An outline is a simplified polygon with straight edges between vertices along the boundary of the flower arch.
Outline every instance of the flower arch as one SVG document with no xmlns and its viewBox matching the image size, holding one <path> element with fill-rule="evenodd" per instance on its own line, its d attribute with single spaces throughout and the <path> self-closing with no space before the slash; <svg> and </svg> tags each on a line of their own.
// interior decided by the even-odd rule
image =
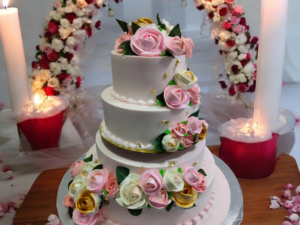
<svg viewBox="0 0 300 225">
<path fill-rule="evenodd" d="M 226 74 L 225 76 L 221 74 L 219 77 L 219 82 L 222 88 L 225 89 L 229 86 L 228 91 L 231 96 L 235 95 L 238 93 L 251 92 L 255 91 L 257 69 L 258 43 L 258 37 L 251 37 L 250 28 L 246 21 L 244 9 L 239 5 L 237 5 L 235 0 L 193 0 L 198 10 L 206 10 L 207 14 L 207 18 L 211 23 L 212 28 L 211 31 L 211 38 L 215 39 L 215 43 L 220 46 L 219 53 L 224 57 Z"/>
</svg>

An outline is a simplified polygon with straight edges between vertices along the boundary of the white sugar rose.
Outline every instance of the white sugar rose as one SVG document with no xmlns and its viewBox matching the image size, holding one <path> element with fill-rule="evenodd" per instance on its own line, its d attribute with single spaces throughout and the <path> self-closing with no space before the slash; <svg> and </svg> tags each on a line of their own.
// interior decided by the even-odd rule
<svg viewBox="0 0 300 225">
<path fill-rule="evenodd" d="M 184 90 L 188 90 L 192 88 L 195 83 L 196 83 L 198 79 L 191 71 L 185 70 L 180 70 L 175 76 L 175 80 L 176 84 Z"/>
<path fill-rule="evenodd" d="M 51 44 L 52 50 L 53 48 L 56 52 L 60 52 L 64 47 L 64 44 L 61 40 L 57 39 L 53 39 L 52 42 L 52 46 Z"/>
<path fill-rule="evenodd" d="M 73 20 L 72 27 L 73 27 L 78 30 L 79 29 L 82 27 L 83 23 L 82 24 L 82 19 L 81 18 L 77 18 Z"/>
<path fill-rule="evenodd" d="M 174 26 L 169 23 L 169 22 L 164 19 L 161 19 L 161 23 L 165 25 L 166 29 L 166 32 L 167 36 L 168 36 L 174 27 Z"/>
<path fill-rule="evenodd" d="M 59 75 L 61 72 L 61 67 L 60 63 L 53 62 L 51 63 L 50 64 L 50 69 L 53 73 L 55 75 Z"/>
<path fill-rule="evenodd" d="M 48 82 L 48 86 L 54 88 L 58 87 L 59 85 L 59 80 L 56 78 L 50 78 Z"/>
<path fill-rule="evenodd" d="M 176 152 L 178 150 L 180 143 L 180 141 L 172 137 L 172 135 L 168 135 L 164 136 L 164 137 L 162 141 L 163 149 L 167 151 L 168 152 Z"/>
<path fill-rule="evenodd" d="M 73 47 L 77 44 L 77 40 L 72 36 L 68 37 L 68 38 L 66 42 L 67 46 L 72 48 Z"/>
<path fill-rule="evenodd" d="M 129 209 L 138 209 L 145 208 L 148 204 L 148 197 L 143 191 L 139 184 L 140 175 L 132 173 L 130 173 L 127 177 L 120 185 L 120 190 L 116 199 L 116 200 L 121 206 L 126 208 Z"/>
<path fill-rule="evenodd" d="M 180 192 L 184 187 L 184 182 L 182 178 L 182 174 L 181 174 L 177 171 L 172 169 L 168 169 L 165 173 L 163 177 L 163 182 L 164 186 L 168 192 Z"/>
<path fill-rule="evenodd" d="M 61 26 L 65 28 L 69 27 L 70 25 L 70 24 L 69 20 L 65 19 L 61 19 L 60 22 Z"/>
<path fill-rule="evenodd" d="M 82 189 L 86 186 L 87 182 L 82 179 L 81 175 L 77 175 L 73 180 L 69 187 L 68 194 L 70 197 L 74 198 L 77 192 Z"/>
<path fill-rule="evenodd" d="M 235 43 L 236 41 L 236 44 L 240 45 L 244 45 L 247 41 L 247 37 L 244 33 L 240 33 L 236 38 Z"/>
<path fill-rule="evenodd" d="M 80 60 L 78 56 L 76 55 L 75 54 L 70 62 L 71 64 L 75 66 L 76 64 L 77 66 Z"/>
<path fill-rule="evenodd" d="M 51 77 L 51 72 L 48 70 L 40 70 L 38 75 L 37 75 L 36 79 L 42 82 L 44 82 L 48 81 Z"/>
<path fill-rule="evenodd" d="M 81 168 L 80 173 L 81 176 L 84 181 L 87 181 L 87 179 L 89 172 L 93 170 L 93 169 L 97 164 L 93 162 L 86 162 L 88 163 L 84 164 L 85 165 Z"/>
</svg>

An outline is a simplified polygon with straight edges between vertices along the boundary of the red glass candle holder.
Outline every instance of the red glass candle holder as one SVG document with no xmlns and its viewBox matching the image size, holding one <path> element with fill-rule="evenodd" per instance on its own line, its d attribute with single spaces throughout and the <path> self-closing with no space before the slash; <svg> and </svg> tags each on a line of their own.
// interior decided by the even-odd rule
<svg viewBox="0 0 300 225">
<path fill-rule="evenodd" d="M 222 141 L 220 149 L 220 157 L 231 169 L 238 178 L 249 179 L 257 179 L 267 177 L 271 175 L 274 171 L 277 159 L 276 160 L 277 140 L 279 135 L 274 133 L 271 139 L 263 142 L 253 143 L 246 143 L 234 141 L 228 138 L 222 137 Z"/>
<path fill-rule="evenodd" d="M 24 134 L 28 141 L 33 151 L 34 150 L 40 150 L 50 148 L 55 148 L 59 146 L 62 128 L 65 121 L 68 108 L 55 115 L 45 118 L 39 118 L 29 119 L 24 121 L 17 124 L 18 129 Z"/>
</svg>

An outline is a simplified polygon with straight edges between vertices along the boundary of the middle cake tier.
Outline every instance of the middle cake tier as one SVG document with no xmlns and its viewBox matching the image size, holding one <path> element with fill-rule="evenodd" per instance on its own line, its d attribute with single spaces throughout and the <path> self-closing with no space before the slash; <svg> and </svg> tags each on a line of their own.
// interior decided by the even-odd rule
<svg viewBox="0 0 300 225">
<path fill-rule="evenodd" d="M 198 110 L 199 105 L 189 106 L 183 109 L 171 110 L 165 107 L 153 106 L 144 106 L 126 103 L 116 99 L 111 94 L 112 86 L 102 92 L 102 97 L 104 116 L 105 119 L 100 126 L 100 132 L 105 139 L 114 144 L 122 148 L 134 151 L 148 153 L 157 153 L 153 144 L 154 140 L 166 130 L 179 123 L 187 120 L 189 116 Z"/>
</svg>

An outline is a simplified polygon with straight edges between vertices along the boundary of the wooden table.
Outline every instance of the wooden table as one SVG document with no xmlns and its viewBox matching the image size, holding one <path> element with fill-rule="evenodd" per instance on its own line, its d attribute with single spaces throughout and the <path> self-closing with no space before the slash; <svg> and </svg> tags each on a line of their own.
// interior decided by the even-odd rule
<svg viewBox="0 0 300 225">
<path fill-rule="evenodd" d="M 281 196 L 283 192 L 283 188 L 287 183 L 291 183 L 295 186 L 300 185 L 300 176 L 297 164 L 293 157 L 286 155 L 282 155 L 278 160 L 275 171 L 270 177 L 258 180 L 250 180 L 238 179 L 244 195 L 244 219 L 241 225 L 281 225 L 285 217 L 288 213 L 285 208 L 281 207 L 280 209 L 274 210 L 269 210 L 269 196 L 274 195 Z M 14 221 L 13 225 L 26 225 L 30 223 L 33 225 L 44 225 L 47 221 L 48 216 L 51 214 L 57 214 L 56 207 L 56 197 L 59 185 L 62 178 L 70 165 L 66 166 L 67 167 L 42 172 L 36 180 L 20 208 L 17 212 Z M 219 146 L 213 146 L 209 147 L 213 154 L 218 155 Z"/>
</svg>

